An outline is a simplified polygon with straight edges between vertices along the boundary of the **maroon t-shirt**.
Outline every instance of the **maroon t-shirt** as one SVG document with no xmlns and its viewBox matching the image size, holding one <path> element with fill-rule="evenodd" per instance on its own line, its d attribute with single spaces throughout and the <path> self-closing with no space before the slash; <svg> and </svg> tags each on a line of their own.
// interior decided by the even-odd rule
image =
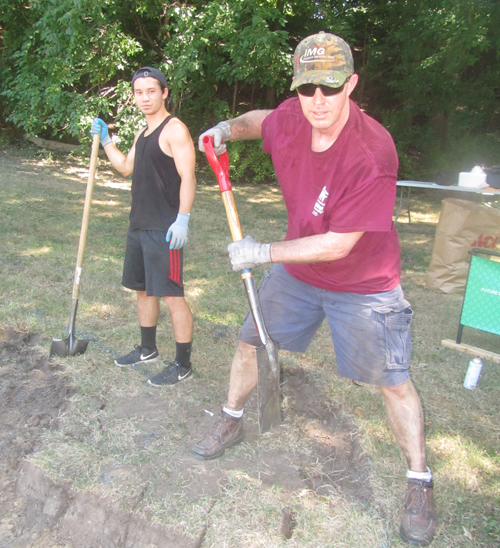
<svg viewBox="0 0 500 548">
<path fill-rule="evenodd" d="M 311 264 L 284 264 L 287 272 L 299 280 L 325 290 L 370 294 L 394 289 L 400 283 L 400 246 L 392 218 L 396 192 L 398 160 L 393 140 L 387 130 L 372 118 L 362 112 L 354 102 L 350 101 L 350 113 L 348 121 L 334 144 L 324 152 L 311 152 L 312 127 L 303 115 L 299 100 L 292 98 L 284 102 L 265 118 L 262 128 L 263 150 L 271 155 L 288 211 L 288 223 L 286 241 L 329 232 L 345 233 L 363 231 L 363 235 L 346 257 L 338 260 Z"/>
</svg>

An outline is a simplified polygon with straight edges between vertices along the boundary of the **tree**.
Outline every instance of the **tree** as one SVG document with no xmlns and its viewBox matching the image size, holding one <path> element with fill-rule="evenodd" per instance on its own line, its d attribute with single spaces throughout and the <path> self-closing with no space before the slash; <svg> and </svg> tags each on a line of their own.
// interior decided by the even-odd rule
<svg viewBox="0 0 500 548">
<path fill-rule="evenodd" d="M 482 160 L 491 161 L 495 152 L 472 150 L 465 156 L 463 148 L 471 148 L 471 138 L 478 133 L 492 131 L 498 127 L 500 76 L 494 65 L 498 63 L 499 17 L 498 7 L 493 8 L 493 2 L 472 0 L 409 0 L 402 2 L 379 3 L 375 0 L 367 11 L 365 21 L 369 43 L 365 64 L 366 89 L 372 86 L 378 97 L 368 96 L 367 101 L 376 104 L 375 111 L 392 132 L 400 146 L 400 156 L 412 150 L 427 151 L 427 159 L 439 155 L 444 168 L 453 150 L 460 150 L 461 161 L 457 168 L 468 169 Z"/>
<path fill-rule="evenodd" d="M 321 30 L 335 32 L 351 44 L 360 81 L 353 97 L 364 109 L 387 126 L 395 138 L 400 155 L 403 177 L 413 173 L 415 177 L 446 163 L 467 169 L 467 163 L 490 163 L 499 152 L 500 72 L 497 68 L 500 49 L 500 3 L 495 0 L 271 0 L 238 0 L 169 2 L 151 0 L 0 0 L 0 96 L 5 117 L 25 132 L 43 136 L 77 140 L 86 139 L 90 121 L 96 114 L 114 123 L 113 132 L 120 137 L 123 148 L 127 148 L 141 119 L 131 98 L 130 77 L 139 66 L 154 65 L 166 72 L 172 101 L 169 108 L 184 119 L 194 135 L 215 122 L 253 108 L 271 108 L 289 95 L 293 50 L 303 37 Z M 249 158 L 247 165 L 266 165 L 257 145 L 238 145 L 235 149 L 240 164 Z"/>
</svg>

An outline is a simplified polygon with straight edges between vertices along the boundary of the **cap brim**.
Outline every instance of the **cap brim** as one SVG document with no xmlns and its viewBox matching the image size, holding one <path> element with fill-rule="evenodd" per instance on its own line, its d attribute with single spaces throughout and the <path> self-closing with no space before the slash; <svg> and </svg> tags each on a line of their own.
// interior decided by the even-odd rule
<svg viewBox="0 0 500 548">
<path fill-rule="evenodd" d="M 351 75 L 342 72 L 324 71 L 307 71 L 293 79 L 290 89 L 291 91 L 295 90 L 298 86 L 309 83 L 317 85 L 323 85 L 334 88 L 341 87 Z"/>
</svg>

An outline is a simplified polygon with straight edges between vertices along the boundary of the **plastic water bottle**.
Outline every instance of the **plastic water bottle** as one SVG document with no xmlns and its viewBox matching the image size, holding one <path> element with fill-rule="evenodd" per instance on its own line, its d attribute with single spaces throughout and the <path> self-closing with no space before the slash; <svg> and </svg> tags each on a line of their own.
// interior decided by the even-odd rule
<svg viewBox="0 0 500 548">
<path fill-rule="evenodd" d="M 482 361 L 478 356 L 469 362 L 468 369 L 465 378 L 463 386 L 467 389 L 472 390 L 476 388 L 478 382 L 482 367 Z"/>
</svg>

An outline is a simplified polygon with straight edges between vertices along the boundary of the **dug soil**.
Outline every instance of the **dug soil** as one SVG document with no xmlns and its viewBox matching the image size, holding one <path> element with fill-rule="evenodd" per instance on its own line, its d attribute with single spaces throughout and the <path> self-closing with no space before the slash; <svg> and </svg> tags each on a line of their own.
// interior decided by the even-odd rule
<svg viewBox="0 0 500 548">
<path fill-rule="evenodd" d="M 100 546 L 113 547 L 203 547 L 204 532 L 195 540 L 185 538 L 166 527 L 149 523 L 137 516 L 93 495 L 76 490 L 69 481 L 57 484 L 29 459 L 42 444 L 45 430 L 59 428 L 59 416 L 70 408 L 72 397 L 78 392 L 62 365 L 48 361 L 48 353 L 40 345 L 36 335 L 3 328 L 0 332 L 0 548 L 92 548 Z M 308 436 L 315 440 L 317 452 L 314 458 L 323 464 L 312 473 L 304 473 L 308 465 L 295 454 L 278 454 L 272 451 L 259 455 L 255 470 L 265 464 L 267 471 L 263 485 L 278 484 L 290 490 L 310 489 L 319 494 L 340 493 L 359 502 L 369 503 L 372 497 L 367 479 L 369 472 L 369 459 L 363 455 L 353 427 L 340 419 L 339 409 L 328 408 L 318 396 L 318 388 L 303 370 L 299 368 L 283 372 L 282 396 L 288 400 L 287 413 L 303 417 Z M 124 401 L 116 407 L 115 413 L 125 417 L 140 410 L 149 413 L 148 419 L 152 421 L 163 412 L 164 400 L 159 398 L 155 406 L 154 395 L 146 401 Z M 215 473 L 204 475 L 203 484 L 192 486 L 194 499 L 202 491 L 214 494 L 218 492 L 225 465 L 219 462 Z M 284 507 L 281 533 L 287 538 L 293 534 L 293 514 Z M 234 460 L 223 460 L 229 469 L 235 466 Z M 246 470 L 252 470 L 252 462 L 246 462 Z"/>
</svg>

